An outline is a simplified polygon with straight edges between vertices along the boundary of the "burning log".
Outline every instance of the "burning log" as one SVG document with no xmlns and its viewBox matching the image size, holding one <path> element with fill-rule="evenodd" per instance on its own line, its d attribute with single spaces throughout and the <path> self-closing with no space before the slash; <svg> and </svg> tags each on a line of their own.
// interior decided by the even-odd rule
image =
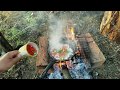
<svg viewBox="0 0 120 90">
<path fill-rule="evenodd" d="M 76 63 L 72 63 L 74 62 L 70 60 L 68 61 L 63 61 L 62 63 L 60 62 L 56 63 L 53 65 L 54 69 L 54 73 L 53 71 L 48 77 L 50 79 L 91 79 L 92 78 L 88 71 L 88 69 L 86 65 L 81 58 L 80 60 L 78 59 L 76 60 L 80 62 Z M 61 63 L 62 67 L 61 69 L 60 65 Z"/>
<path fill-rule="evenodd" d="M 75 32 L 72 22 L 68 22 L 68 24 L 64 32 L 65 32 L 65 35 L 68 40 L 70 40 L 74 41 L 75 39 Z"/>
</svg>

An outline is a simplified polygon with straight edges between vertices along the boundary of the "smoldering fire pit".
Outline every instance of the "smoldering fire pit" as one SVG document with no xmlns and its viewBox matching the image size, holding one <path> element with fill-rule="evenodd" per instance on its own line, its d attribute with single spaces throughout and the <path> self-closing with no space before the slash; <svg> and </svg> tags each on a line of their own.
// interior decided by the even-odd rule
<svg viewBox="0 0 120 90">
<path fill-rule="evenodd" d="M 53 49 L 55 48 L 49 49 L 48 48 L 49 52 L 48 50 L 50 57 L 50 62 L 46 69 L 44 71 L 41 75 L 42 80 L 43 78 L 46 79 L 91 79 L 92 77 L 89 72 L 90 72 L 89 69 L 91 68 L 90 64 L 87 59 L 86 60 L 85 54 L 77 39 L 77 37 L 75 41 L 71 41 L 75 43 L 75 47 L 73 48 L 68 44 L 63 44 L 63 46 L 61 47 L 64 47 L 57 50 Z M 53 71 L 49 73 L 48 71 L 51 67 L 53 70 Z"/>
<path fill-rule="evenodd" d="M 48 52 L 44 53 L 43 57 L 42 59 L 39 55 L 40 61 L 38 61 L 43 63 L 40 65 L 37 62 L 37 66 L 45 65 L 44 62 L 47 63 L 44 61 L 49 61 L 48 65 L 46 67 L 43 71 L 42 74 L 40 71 L 39 73 L 41 74 L 40 77 L 42 79 L 92 79 L 92 77 L 90 74 L 90 73 L 92 69 L 102 65 L 105 61 L 104 55 L 102 53 L 95 42 L 90 34 L 90 33 L 85 34 L 75 35 L 75 32 L 73 26 L 68 25 L 67 29 L 65 29 L 64 33 L 62 32 L 61 34 L 61 32 L 52 34 L 52 39 L 49 39 L 49 43 L 49 47 L 44 49 L 44 48 L 40 47 L 43 48 L 40 50 L 44 51 L 48 50 Z M 48 56 L 49 54 L 49 59 L 47 60 L 45 56 Z M 39 44 L 42 46 L 44 46 L 42 42 Z M 51 68 L 51 72 L 49 71 Z M 61 36 L 62 34 L 62 37 L 58 37 Z M 60 29 L 63 30 L 63 28 Z M 46 41 L 47 42 L 48 44 L 48 41 Z M 61 46 L 62 44 L 62 48 Z"/>
<path fill-rule="evenodd" d="M 79 49 L 78 47 L 78 49 L 74 54 L 72 57 L 67 60 L 59 61 L 56 62 L 53 66 L 54 71 L 51 73 L 50 72 L 46 78 L 51 79 L 90 79 L 93 77 L 88 73 L 91 71 L 87 70 L 91 67 L 84 61 L 84 58 L 80 55 L 82 55 Z"/>
</svg>

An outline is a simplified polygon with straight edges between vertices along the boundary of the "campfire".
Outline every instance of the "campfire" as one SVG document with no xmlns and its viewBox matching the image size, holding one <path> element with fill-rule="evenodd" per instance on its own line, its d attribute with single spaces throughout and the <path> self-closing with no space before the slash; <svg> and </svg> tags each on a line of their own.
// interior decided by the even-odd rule
<svg viewBox="0 0 120 90">
<path fill-rule="evenodd" d="M 56 48 L 52 48 L 50 51 L 50 56 L 56 60 L 57 63 L 58 61 L 58 65 L 60 68 L 66 64 L 66 62 L 68 62 L 72 57 L 75 51 L 74 50 L 69 43 L 65 43 L 67 44 L 61 44 L 61 46 L 60 47 L 55 49 Z M 64 36 L 65 40 L 69 40 L 73 42 L 74 40 L 75 42 L 75 37 L 74 28 L 71 22 L 68 22 L 68 25 L 67 25 L 65 30 L 63 34 L 64 34 L 65 38 Z"/>
<path fill-rule="evenodd" d="M 65 29 L 63 34 L 65 36 L 60 39 L 67 42 L 63 43 L 61 41 L 61 43 L 59 47 L 60 48 L 50 47 L 49 48 L 49 54 L 51 59 L 50 59 L 51 61 L 52 65 L 47 65 L 49 66 L 53 66 L 53 72 L 48 74 L 49 75 L 45 77 L 47 78 L 52 79 L 66 79 L 66 75 L 67 76 L 69 80 L 69 78 L 78 79 L 90 79 L 91 77 L 88 72 L 87 70 L 88 68 L 85 61 L 84 60 L 83 54 L 82 54 L 83 52 L 79 45 L 75 42 L 77 42 L 77 38 L 75 36 L 75 31 L 73 26 L 70 21 L 69 23 L 68 21 L 68 24 Z M 65 69 L 67 73 L 64 73 Z M 54 63 L 52 63 L 53 62 L 54 60 Z M 44 74 L 45 76 L 45 73 Z"/>
</svg>

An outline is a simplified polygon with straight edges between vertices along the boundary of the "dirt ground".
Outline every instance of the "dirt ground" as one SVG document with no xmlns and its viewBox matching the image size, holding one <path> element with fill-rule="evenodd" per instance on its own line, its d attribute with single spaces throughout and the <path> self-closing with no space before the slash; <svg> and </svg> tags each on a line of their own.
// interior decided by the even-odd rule
<svg viewBox="0 0 120 90">
<path fill-rule="evenodd" d="M 76 26 L 75 29 L 76 27 L 77 32 L 81 34 L 81 33 L 85 33 L 90 32 L 92 35 L 95 41 L 96 42 L 103 53 L 106 59 L 104 65 L 99 68 L 96 68 L 93 72 L 93 77 L 96 79 L 120 79 L 120 45 L 119 45 L 114 42 L 109 41 L 108 39 L 100 34 L 99 31 L 100 24 L 103 16 L 104 11 L 69 11 L 65 12 L 61 11 L 62 12 L 54 12 L 54 15 L 58 17 L 58 18 L 62 18 L 69 19 L 73 20 L 73 21 Z M 0 76 L 1 80 L 2 78 L 9 79 L 33 79 L 37 78 L 38 75 L 36 73 L 35 58 L 33 59 L 27 58 L 23 58 L 26 60 L 23 60 L 18 64 L 17 65 L 7 72 L 1 74 Z"/>
</svg>

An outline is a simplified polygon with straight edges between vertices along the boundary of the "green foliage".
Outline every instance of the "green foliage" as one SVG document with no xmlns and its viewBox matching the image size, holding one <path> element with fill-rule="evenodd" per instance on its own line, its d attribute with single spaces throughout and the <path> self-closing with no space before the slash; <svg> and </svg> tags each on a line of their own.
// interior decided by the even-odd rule
<svg viewBox="0 0 120 90">
<path fill-rule="evenodd" d="M 47 19 L 47 13 L 42 11 L 41 12 L 39 11 L 8 11 L 10 12 L 6 11 L 1 11 L 0 14 L 0 32 L 2 32 L 5 37 L 13 47 L 15 47 L 19 45 L 27 43 L 29 41 L 37 42 L 36 41 L 40 33 L 43 33 L 45 30 Z"/>
</svg>

